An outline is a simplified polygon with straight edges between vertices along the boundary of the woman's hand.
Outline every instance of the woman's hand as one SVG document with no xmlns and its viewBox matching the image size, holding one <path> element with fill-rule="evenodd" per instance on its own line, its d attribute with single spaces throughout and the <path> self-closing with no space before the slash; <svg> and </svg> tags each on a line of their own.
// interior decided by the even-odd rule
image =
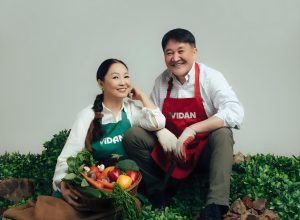
<svg viewBox="0 0 300 220">
<path fill-rule="evenodd" d="M 138 88 L 137 87 L 133 87 L 129 94 L 128 95 L 129 98 L 134 100 L 138 100 L 142 101 L 142 100 L 145 96 L 144 92 Z"/>
<path fill-rule="evenodd" d="M 79 192 L 71 185 L 66 182 L 62 181 L 60 186 L 62 197 L 63 195 L 64 200 L 76 209 L 80 211 L 86 211 L 90 210 L 87 205 L 81 202 L 84 196 Z"/>
<path fill-rule="evenodd" d="M 143 106 L 150 109 L 155 109 L 157 108 L 149 98 L 143 91 L 138 88 L 134 86 L 133 85 L 132 89 L 128 95 L 129 98 L 134 100 L 138 100 L 142 102 Z"/>
</svg>

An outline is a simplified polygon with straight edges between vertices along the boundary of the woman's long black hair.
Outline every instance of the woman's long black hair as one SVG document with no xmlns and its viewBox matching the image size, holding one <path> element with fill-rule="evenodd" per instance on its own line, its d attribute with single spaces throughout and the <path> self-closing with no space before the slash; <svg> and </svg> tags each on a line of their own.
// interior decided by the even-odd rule
<svg viewBox="0 0 300 220">
<path fill-rule="evenodd" d="M 102 136 L 103 135 L 102 126 L 102 117 L 103 115 L 101 113 L 103 109 L 102 102 L 103 102 L 104 92 L 101 92 L 103 93 L 97 95 L 92 108 L 95 112 L 95 116 L 93 122 L 92 121 L 93 126 L 92 137 L 92 142 L 98 141 Z M 122 61 L 120 60 L 111 58 L 106 60 L 102 62 L 97 71 L 96 79 L 99 80 L 104 81 L 104 79 L 108 71 L 112 64 L 119 63 L 123 64 L 126 68 L 127 69 L 128 69 L 127 65 Z"/>
</svg>

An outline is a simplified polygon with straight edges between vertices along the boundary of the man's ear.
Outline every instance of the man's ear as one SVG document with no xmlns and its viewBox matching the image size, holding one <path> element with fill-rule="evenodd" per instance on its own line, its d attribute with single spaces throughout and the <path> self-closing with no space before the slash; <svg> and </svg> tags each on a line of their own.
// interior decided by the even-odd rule
<svg viewBox="0 0 300 220">
<path fill-rule="evenodd" d="M 198 50 L 195 46 L 193 49 L 193 51 L 195 60 L 197 60 L 198 54 Z"/>
</svg>

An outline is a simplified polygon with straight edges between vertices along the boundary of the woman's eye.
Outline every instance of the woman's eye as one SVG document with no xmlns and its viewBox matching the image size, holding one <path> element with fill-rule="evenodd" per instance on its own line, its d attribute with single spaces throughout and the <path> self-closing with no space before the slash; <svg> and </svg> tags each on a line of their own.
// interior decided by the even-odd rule
<svg viewBox="0 0 300 220">
<path fill-rule="evenodd" d="M 113 79 L 118 79 L 118 77 L 116 76 L 114 76 Z"/>
<path fill-rule="evenodd" d="M 125 78 L 130 78 L 130 76 L 128 75 L 126 76 L 123 77 Z"/>
</svg>

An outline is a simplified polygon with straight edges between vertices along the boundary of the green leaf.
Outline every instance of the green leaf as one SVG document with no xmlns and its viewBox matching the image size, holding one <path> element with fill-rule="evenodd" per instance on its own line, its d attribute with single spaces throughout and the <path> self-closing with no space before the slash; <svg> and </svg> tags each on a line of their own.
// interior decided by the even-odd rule
<svg viewBox="0 0 300 220">
<path fill-rule="evenodd" d="M 69 173 L 62 179 L 65 180 L 74 180 L 75 179 L 77 175 L 73 173 Z"/>
<path fill-rule="evenodd" d="M 87 179 L 82 179 L 81 184 L 80 186 L 83 187 L 89 186 L 89 183 L 85 180 Z"/>
</svg>

